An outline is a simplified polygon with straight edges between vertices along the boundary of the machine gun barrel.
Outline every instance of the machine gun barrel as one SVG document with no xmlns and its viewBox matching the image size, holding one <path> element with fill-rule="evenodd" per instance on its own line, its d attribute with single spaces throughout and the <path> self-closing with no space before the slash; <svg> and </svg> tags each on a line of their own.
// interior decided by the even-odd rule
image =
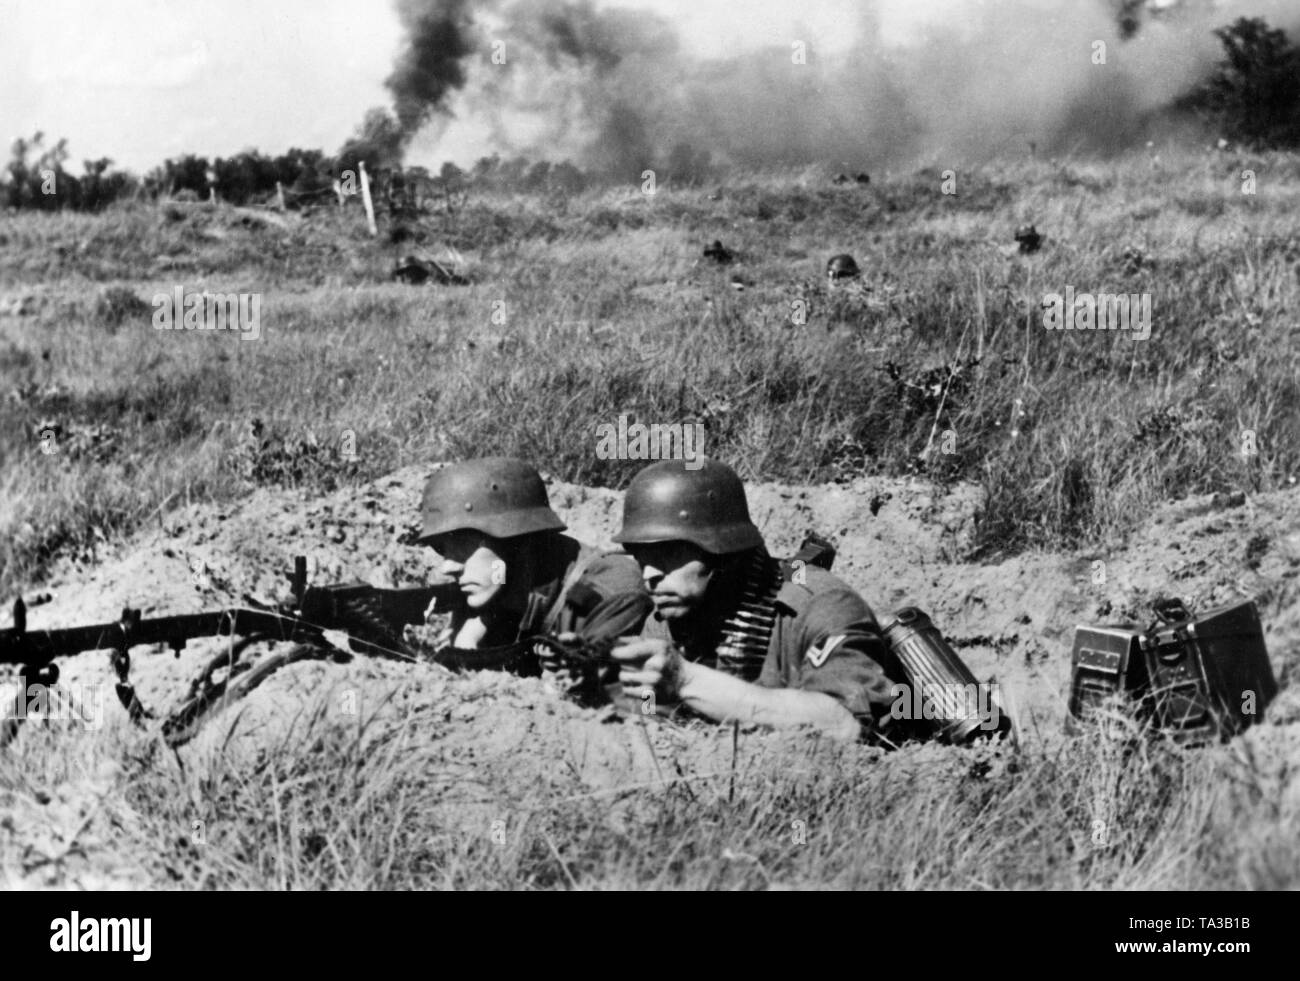
<svg viewBox="0 0 1300 981">
<path fill-rule="evenodd" d="M 126 609 L 118 621 L 77 627 L 30 631 L 25 628 L 25 613 L 20 599 L 15 605 L 14 627 L 0 632 L 0 663 L 39 668 L 62 656 L 97 650 L 126 651 L 135 646 L 166 644 L 178 651 L 192 638 L 228 635 L 267 634 L 269 639 L 284 640 L 304 639 L 307 634 L 320 632 L 304 620 L 282 613 L 244 608 L 233 608 L 189 614 L 142 618 L 138 610 Z"/>
</svg>

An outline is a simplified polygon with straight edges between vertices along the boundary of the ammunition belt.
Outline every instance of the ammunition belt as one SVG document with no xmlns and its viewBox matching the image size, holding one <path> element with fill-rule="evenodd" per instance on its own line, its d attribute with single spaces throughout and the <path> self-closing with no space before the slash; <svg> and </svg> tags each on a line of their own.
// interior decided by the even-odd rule
<svg viewBox="0 0 1300 981">
<path fill-rule="evenodd" d="M 775 601 L 783 580 L 780 564 L 760 550 L 756 554 L 746 574 L 735 611 L 723 622 L 716 648 L 716 669 L 750 681 L 757 679 L 766 660 L 776 617 Z"/>
<path fill-rule="evenodd" d="M 616 663 L 611 654 L 615 642 L 613 638 L 594 640 L 587 638 L 579 638 L 573 641 L 560 641 L 557 637 L 550 635 L 540 635 L 532 639 L 532 643 L 534 652 L 544 651 L 558 655 L 566 661 L 583 666 L 604 666 Z"/>
<path fill-rule="evenodd" d="M 419 659 L 433 662 L 457 671 L 501 670 L 532 674 L 531 668 L 535 663 L 532 646 L 534 638 L 522 635 L 509 643 L 473 648 L 462 648 L 453 645 L 452 639 L 456 633 L 449 621 L 430 644 L 424 647 L 417 655 Z"/>
<path fill-rule="evenodd" d="M 481 648 L 459 648 L 450 646 L 442 647 L 433 652 L 430 659 L 436 663 L 455 670 L 515 670 L 527 665 L 528 659 L 532 654 L 532 647 L 530 641 L 518 641 L 507 644 Z"/>
</svg>

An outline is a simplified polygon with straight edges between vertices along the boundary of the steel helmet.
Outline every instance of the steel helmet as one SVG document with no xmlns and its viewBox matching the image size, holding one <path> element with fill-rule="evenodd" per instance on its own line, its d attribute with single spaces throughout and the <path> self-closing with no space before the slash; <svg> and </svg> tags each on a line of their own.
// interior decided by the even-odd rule
<svg viewBox="0 0 1300 981">
<path fill-rule="evenodd" d="M 844 279 L 860 277 L 861 271 L 852 255 L 846 254 L 840 254 L 832 257 L 827 263 L 827 275 L 832 282 Z"/>
<path fill-rule="evenodd" d="M 761 534 L 750 518 L 743 484 L 736 473 L 724 463 L 706 459 L 698 469 L 687 469 L 683 460 L 665 460 L 647 466 L 633 478 L 624 496 L 623 527 L 612 541 L 626 545 L 681 540 L 690 542 L 713 554 L 726 554 L 743 551 L 763 545 Z"/>
<path fill-rule="evenodd" d="M 550 508 L 545 488 L 538 471 L 520 459 L 496 457 L 471 460 L 439 469 L 428 478 L 424 489 L 421 507 L 423 527 L 418 543 L 427 544 L 431 537 L 463 529 L 473 529 L 497 538 L 507 538 L 545 530 L 563 530 L 566 526 Z"/>
</svg>

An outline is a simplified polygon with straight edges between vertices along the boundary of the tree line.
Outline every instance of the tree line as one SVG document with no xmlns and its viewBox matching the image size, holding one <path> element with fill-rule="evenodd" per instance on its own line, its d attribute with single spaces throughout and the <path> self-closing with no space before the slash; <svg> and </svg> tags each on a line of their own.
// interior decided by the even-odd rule
<svg viewBox="0 0 1300 981">
<path fill-rule="evenodd" d="M 226 203 L 240 205 L 276 203 L 282 192 L 285 208 L 294 209 L 333 201 L 337 191 L 349 196 L 359 191 L 360 162 L 365 160 L 374 198 L 395 208 L 422 199 L 462 194 L 470 188 L 578 192 L 594 180 L 593 176 L 569 162 L 531 161 L 522 157 L 503 159 L 497 154 L 482 158 L 467 170 L 447 161 L 436 176 L 423 167 L 403 167 L 362 139 L 351 140 L 339 154 L 331 156 L 318 149 L 293 149 L 274 157 L 251 149 L 231 157 L 210 159 L 193 153 L 168 159 L 142 177 L 112 167 L 111 159 L 85 160 L 81 175 L 70 171 L 65 139 L 49 147 L 40 131 L 31 138 L 15 140 L 0 188 L 0 200 L 10 208 L 96 211 L 119 199 L 140 197 L 208 199 L 211 195 Z"/>
</svg>

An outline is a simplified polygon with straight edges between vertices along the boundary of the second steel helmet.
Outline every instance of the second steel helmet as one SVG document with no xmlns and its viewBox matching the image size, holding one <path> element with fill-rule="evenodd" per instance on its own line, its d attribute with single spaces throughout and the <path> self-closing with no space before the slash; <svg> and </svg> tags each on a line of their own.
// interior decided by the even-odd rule
<svg viewBox="0 0 1300 981">
<path fill-rule="evenodd" d="M 688 541 L 713 554 L 727 554 L 761 546 L 764 542 L 758 529 L 751 521 L 743 485 L 737 474 L 726 464 L 706 459 L 698 469 L 687 469 L 683 460 L 665 460 L 646 467 L 633 478 L 624 496 L 623 527 L 612 541 L 624 544 L 646 544 L 677 540 Z"/>
<path fill-rule="evenodd" d="M 851 254 L 839 254 L 832 257 L 827 263 L 827 275 L 831 282 L 837 282 L 841 280 L 856 278 L 861 275 L 861 270 Z"/>
<path fill-rule="evenodd" d="M 546 530 L 563 530 L 566 526 L 550 508 L 545 487 L 537 470 L 522 460 L 498 457 L 472 460 L 446 467 L 434 472 L 426 482 L 421 505 L 422 527 L 419 543 L 426 544 L 431 537 L 463 529 L 473 529 L 497 538 L 506 538 Z"/>
</svg>

